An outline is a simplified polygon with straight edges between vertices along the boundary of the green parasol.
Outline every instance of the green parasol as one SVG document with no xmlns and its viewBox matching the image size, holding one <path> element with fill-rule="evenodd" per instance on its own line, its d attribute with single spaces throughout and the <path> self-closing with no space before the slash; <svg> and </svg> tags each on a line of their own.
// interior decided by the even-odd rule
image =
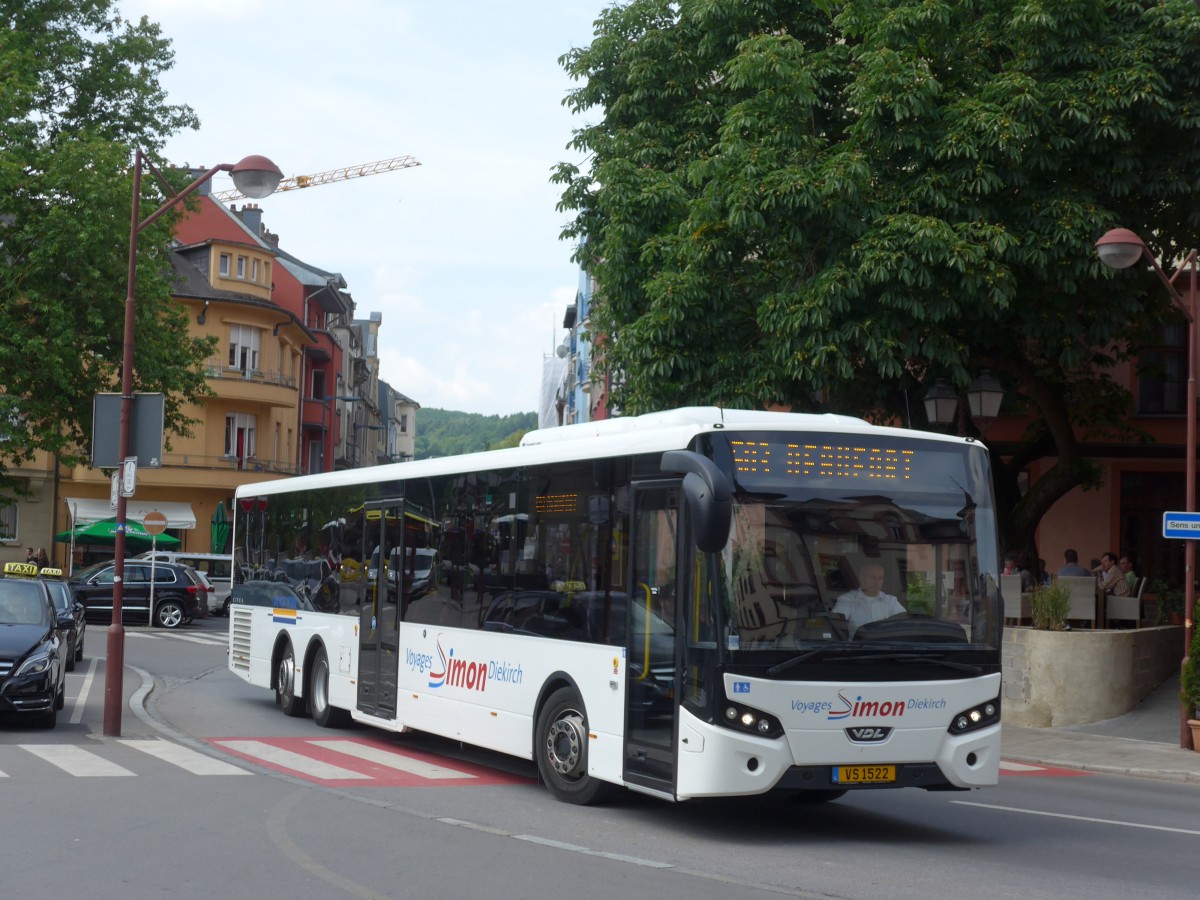
<svg viewBox="0 0 1200 900">
<path fill-rule="evenodd" d="M 55 537 L 55 541 L 67 543 L 73 541 L 78 544 L 115 544 L 117 530 L 116 517 L 77 526 L 73 531 L 59 532 Z M 144 529 L 141 523 L 131 520 L 127 520 L 125 533 L 127 546 L 134 546 L 147 549 L 153 545 L 161 547 L 173 547 L 180 543 L 179 539 L 164 533 L 157 536 L 157 540 Z"/>
<path fill-rule="evenodd" d="M 224 503 L 220 503 L 211 519 L 211 552 L 217 554 L 225 553 L 231 530 L 228 516 Z"/>
</svg>

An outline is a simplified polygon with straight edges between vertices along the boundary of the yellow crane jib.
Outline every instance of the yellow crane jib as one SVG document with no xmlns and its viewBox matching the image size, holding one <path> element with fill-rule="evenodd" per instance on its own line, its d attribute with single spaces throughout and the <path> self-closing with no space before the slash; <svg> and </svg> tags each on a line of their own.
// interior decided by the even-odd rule
<svg viewBox="0 0 1200 900">
<path fill-rule="evenodd" d="M 368 163 L 335 169 L 313 174 L 288 177 L 281 181 L 275 192 L 293 190 L 342 181 L 412 167 L 419 166 L 420 162 L 411 156 L 402 156 Z M 235 189 L 213 193 L 217 201 L 226 202 L 240 199 L 245 196 Z"/>
</svg>

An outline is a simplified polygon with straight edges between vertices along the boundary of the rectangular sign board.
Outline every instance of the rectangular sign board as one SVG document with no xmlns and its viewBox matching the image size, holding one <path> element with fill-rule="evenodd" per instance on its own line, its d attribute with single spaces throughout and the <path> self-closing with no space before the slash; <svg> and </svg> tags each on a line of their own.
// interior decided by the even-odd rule
<svg viewBox="0 0 1200 900">
<path fill-rule="evenodd" d="M 136 457 L 139 468 L 161 468 L 164 435 L 165 399 L 163 393 L 138 393 L 133 398 L 130 437 L 130 455 Z M 119 455 L 121 394 L 113 393 L 94 394 L 93 421 L 92 464 L 93 468 L 118 468 L 124 464 Z"/>
<path fill-rule="evenodd" d="M 1200 539 L 1200 512 L 1163 512 L 1163 538 Z"/>
</svg>

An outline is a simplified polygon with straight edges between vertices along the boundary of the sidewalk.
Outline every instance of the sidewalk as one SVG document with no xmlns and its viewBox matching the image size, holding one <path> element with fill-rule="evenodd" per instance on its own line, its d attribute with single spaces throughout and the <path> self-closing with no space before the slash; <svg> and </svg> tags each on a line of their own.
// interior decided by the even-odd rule
<svg viewBox="0 0 1200 900">
<path fill-rule="evenodd" d="M 1002 757 L 1007 760 L 1043 765 L 1200 784 L 1200 752 L 1179 749 L 1179 678 L 1175 674 L 1130 713 L 1099 722 L 1062 728 L 1033 728 L 1004 725 L 1002 729 Z"/>
</svg>

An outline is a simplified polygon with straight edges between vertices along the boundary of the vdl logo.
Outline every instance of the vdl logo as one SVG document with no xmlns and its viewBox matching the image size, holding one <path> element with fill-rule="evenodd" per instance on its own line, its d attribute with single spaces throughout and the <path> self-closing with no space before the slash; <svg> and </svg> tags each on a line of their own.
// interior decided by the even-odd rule
<svg viewBox="0 0 1200 900">
<path fill-rule="evenodd" d="M 889 727 L 864 726 L 862 727 L 851 727 L 845 729 L 847 736 L 851 741 L 860 743 L 879 742 L 885 740 L 893 730 Z"/>
</svg>

